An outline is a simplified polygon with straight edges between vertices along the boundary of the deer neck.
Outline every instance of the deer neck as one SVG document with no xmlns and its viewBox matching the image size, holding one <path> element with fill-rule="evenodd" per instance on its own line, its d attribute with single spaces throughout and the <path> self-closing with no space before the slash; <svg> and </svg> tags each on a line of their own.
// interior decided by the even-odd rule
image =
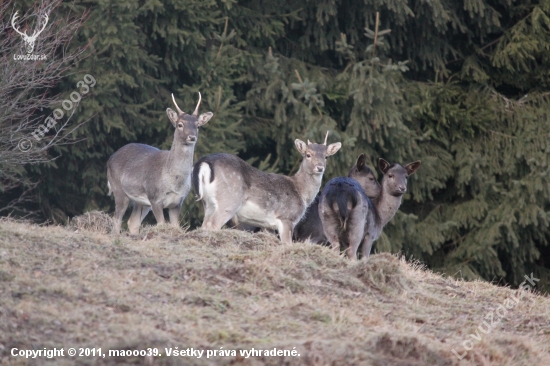
<svg viewBox="0 0 550 366">
<path fill-rule="evenodd" d="M 391 220 L 399 208 L 402 200 L 402 196 L 394 196 L 390 194 L 382 183 L 382 187 L 381 194 L 373 201 L 378 211 L 382 226 L 383 227 Z"/>
<path fill-rule="evenodd" d="M 290 177 L 293 181 L 300 195 L 306 206 L 309 206 L 315 198 L 318 193 L 321 186 L 322 179 L 322 175 L 316 175 L 308 174 L 304 168 L 302 163 L 299 170 L 294 176 Z"/>
<path fill-rule="evenodd" d="M 194 150 L 194 145 L 186 145 L 174 136 L 174 139 L 166 161 L 166 167 L 171 173 L 175 174 L 192 169 L 193 158 Z"/>
</svg>

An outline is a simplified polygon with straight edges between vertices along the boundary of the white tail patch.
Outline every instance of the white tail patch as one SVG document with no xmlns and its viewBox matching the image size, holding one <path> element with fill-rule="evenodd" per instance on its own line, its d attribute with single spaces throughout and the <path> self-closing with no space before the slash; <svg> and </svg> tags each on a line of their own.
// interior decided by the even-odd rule
<svg viewBox="0 0 550 366">
<path fill-rule="evenodd" d="M 208 185 L 210 183 L 211 171 L 209 164 L 205 163 L 202 163 L 199 169 L 198 176 L 198 194 L 197 201 L 201 200 L 203 197 L 203 190 L 204 185 Z"/>
</svg>

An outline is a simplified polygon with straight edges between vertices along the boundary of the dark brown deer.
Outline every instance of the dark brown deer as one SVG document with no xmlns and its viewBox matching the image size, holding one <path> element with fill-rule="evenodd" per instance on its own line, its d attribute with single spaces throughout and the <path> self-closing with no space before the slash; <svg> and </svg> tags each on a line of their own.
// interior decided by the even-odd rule
<svg viewBox="0 0 550 366">
<path fill-rule="evenodd" d="M 296 226 L 294 232 L 294 241 L 304 241 L 308 240 L 314 243 L 323 244 L 327 244 L 328 241 L 324 233 L 323 226 L 320 218 L 318 209 L 320 198 L 320 193 L 308 208 L 304 216 Z M 350 170 L 348 177 L 356 180 L 364 190 L 367 196 L 371 199 L 377 198 L 381 191 L 381 187 L 372 170 L 366 164 L 365 154 L 360 154 L 355 164 Z"/>
<path fill-rule="evenodd" d="M 191 187 L 191 176 L 193 165 L 194 148 L 198 138 L 198 129 L 209 121 L 214 114 L 210 112 L 198 115 L 201 97 L 199 92 L 199 101 L 193 114 L 187 114 L 180 110 L 172 94 L 172 98 L 178 113 L 167 107 L 167 114 L 175 129 L 173 142 L 170 151 L 161 150 L 148 145 L 135 143 L 127 144 L 114 153 L 107 162 L 107 173 L 109 192 L 114 194 L 116 208 L 115 209 L 113 233 L 119 233 L 123 216 L 130 202 L 134 205 L 132 213 L 128 223 L 128 227 L 131 234 L 138 234 L 141 223 L 151 208 L 158 225 L 165 223 L 163 209 L 168 208 L 170 221 L 173 226 L 179 226 L 179 216 L 182 204 Z"/>
<path fill-rule="evenodd" d="M 202 228 L 209 230 L 218 230 L 234 216 L 236 222 L 269 229 L 277 230 L 283 243 L 291 242 L 293 229 L 319 191 L 328 156 L 335 154 L 342 147 L 340 142 L 326 146 L 328 131 L 324 144 L 306 143 L 298 139 L 294 142 L 303 159 L 298 172 L 292 177 L 263 172 L 253 167 L 236 156 L 220 153 L 204 157 L 195 164 L 193 172 L 193 186 L 199 200 L 203 201 L 205 212 Z"/>
<path fill-rule="evenodd" d="M 403 166 L 396 164 L 391 165 L 383 159 L 379 159 L 378 167 L 384 173 L 381 192 L 379 196 L 371 201 L 357 181 L 349 178 L 336 178 L 327 183 L 322 192 L 319 205 L 319 214 L 325 234 L 335 251 L 339 251 L 341 242 L 346 248 L 347 256 L 351 259 L 357 259 L 357 251 L 362 243 L 362 258 L 368 259 L 373 244 L 380 236 L 383 228 L 395 214 L 401 204 L 402 196 L 407 192 L 407 178 L 416 172 L 420 166 L 420 160 Z"/>
</svg>

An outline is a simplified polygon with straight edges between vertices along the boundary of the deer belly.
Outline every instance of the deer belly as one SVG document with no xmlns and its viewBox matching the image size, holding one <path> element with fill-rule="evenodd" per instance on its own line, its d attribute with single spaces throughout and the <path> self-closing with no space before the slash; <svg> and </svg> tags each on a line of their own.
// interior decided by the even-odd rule
<svg viewBox="0 0 550 366">
<path fill-rule="evenodd" d="M 183 199 L 184 195 L 183 193 L 177 193 L 171 192 L 173 193 L 166 194 L 166 196 L 163 201 L 163 207 L 166 208 L 173 208 L 181 204 Z"/>
<path fill-rule="evenodd" d="M 277 229 L 277 224 L 278 220 L 275 216 L 274 212 L 266 212 L 266 210 L 262 208 L 254 202 L 246 201 L 235 215 L 238 221 L 244 223 L 251 225 L 262 227 L 262 228 Z"/>
</svg>

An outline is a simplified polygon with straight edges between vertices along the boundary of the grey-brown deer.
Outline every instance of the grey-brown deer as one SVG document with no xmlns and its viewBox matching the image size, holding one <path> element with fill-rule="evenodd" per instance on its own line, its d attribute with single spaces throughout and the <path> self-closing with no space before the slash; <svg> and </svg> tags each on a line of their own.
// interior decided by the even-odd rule
<svg viewBox="0 0 550 366">
<path fill-rule="evenodd" d="M 191 176 L 193 165 L 194 148 L 198 138 L 198 129 L 212 119 L 213 113 L 209 112 L 198 115 L 201 97 L 199 92 L 199 100 L 193 114 L 186 114 L 178 106 L 172 93 L 172 97 L 177 113 L 168 107 L 166 112 L 175 129 L 172 146 L 169 151 L 161 150 L 145 144 L 131 143 L 124 146 L 114 153 L 107 162 L 107 174 L 109 194 L 114 193 L 115 209 L 113 232 L 119 234 L 123 216 L 130 202 L 133 202 L 133 210 L 128 222 L 128 227 L 131 234 L 138 234 L 141 223 L 147 214 L 152 210 L 158 225 L 165 224 L 163 209 L 168 208 L 170 221 L 173 226 L 179 226 L 179 216 L 183 201 L 189 192 L 191 185 Z"/>
<path fill-rule="evenodd" d="M 328 131 L 324 143 L 320 144 L 295 140 L 295 144 L 303 159 L 297 173 L 291 177 L 260 171 L 234 155 L 219 153 L 204 157 L 195 164 L 193 172 L 193 186 L 199 200 L 203 201 L 205 215 L 202 227 L 207 230 L 218 230 L 229 220 L 234 217 L 235 221 L 253 226 L 277 230 L 283 243 L 291 242 L 293 229 L 319 191 L 328 156 L 335 154 L 342 147 L 340 142 L 327 145 Z"/>
<path fill-rule="evenodd" d="M 402 196 L 407 192 L 407 178 L 416 172 L 420 166 L 420 160 L 403 166 L 396 164 L 391 165 L 383 159 L 379 159 L 378 167 L 384 173 L 380 195 L 372 201 L 368 198 L 363 189 L 355 180 L 348 178 L 336 178 L 327 183 L 322 192 L 319 205 L 319 214 L 325 234 L 335 251 L 339 251 L 341 242 L 346 248 L 347 256 L 351 259 L 357 259 L 357 251 L 362 243 L 362 259 L 368 259 L 373 244 L 380 236 L 384 227 L 395 214 L 401 204 Z"/>
<path fill-rule="evenodd" d="M 313 202 L 308 208 L 306 212 L 300 221 L 296 226 L 294 232 L 293 237 L 295 241 L 304 241 L 309 240 L 310 242 L 327 245 L 328 241 L 324 233 L 323 226 L 320 218 L 318 209 L 320 198 L 320 194 L 318 194 Z M 381 191 L 381 187 L 372 170 L 366 164 L 366 159 L 365 154 L 360 154 L 355 163 L 349 172 L 348 177 L 357 181 L 363 189 L 366 195 L 371 199 L 378 197 Z"/>
</svg>

